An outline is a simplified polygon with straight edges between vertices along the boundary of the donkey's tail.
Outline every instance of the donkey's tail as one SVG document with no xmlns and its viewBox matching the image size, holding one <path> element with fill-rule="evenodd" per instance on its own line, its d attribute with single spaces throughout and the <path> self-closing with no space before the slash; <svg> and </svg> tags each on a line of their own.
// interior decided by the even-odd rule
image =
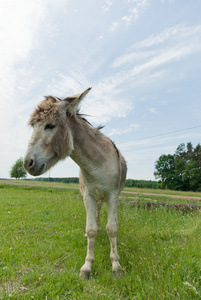
<svg viewBox="0 0 201 300">
<path fill-rule="evenodd" d="M 126 161 L 113 141 L 111 141 L 116 151 L 118 159 L 119 167 L 119 179 L 118 186 L 119 192 L 124 188 L 125 184 L 126 177 L 127 171 L 127 165 Z"/>
</svg>

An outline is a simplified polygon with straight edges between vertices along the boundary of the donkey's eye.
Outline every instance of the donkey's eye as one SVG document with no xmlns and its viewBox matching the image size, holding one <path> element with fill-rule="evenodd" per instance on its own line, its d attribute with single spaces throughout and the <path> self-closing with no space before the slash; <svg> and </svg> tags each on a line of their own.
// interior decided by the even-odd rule
<svg viewBox="0 0 201 300">
<path fill-rule="evenodd" d="M 55 125 L 51 124 L 46 124 L 45 129 L 44 127 L 45 131 L 47 129 L 54 129 L 55 127 Z"/>
</svg>

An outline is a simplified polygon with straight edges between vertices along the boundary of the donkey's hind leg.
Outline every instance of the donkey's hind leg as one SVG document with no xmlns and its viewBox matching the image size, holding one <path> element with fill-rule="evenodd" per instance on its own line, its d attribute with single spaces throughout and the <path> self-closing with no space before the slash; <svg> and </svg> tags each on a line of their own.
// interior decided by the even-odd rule
<svg viewBox="0 0 201 300">
<path fill-rule="evenodd" d="M 94 250 L 95 238 L 97 234 L 96 214 L 96 202 L 94 198 L 89 195 L 85 195 L 84 197 L 84 201 L 86 209 L 87 218 L 86 223 L 86 232 L 88 244 L 87 247 L 87 255 L 85 261 L 85 263 L 80 270 L 80 275 L 78 276 L 82 279 L 89 279 L 90 274 L 91 272 L 91 268 L 94 261 Z"/>
<path fill-rule="evenodd" d="M 117 234 L 118 230 L 117 211 L 118 199 L 118 195 L 116 195 L 110 197 L 107 202 L 108 206 L 108 222 L 106 226 L 107 232 L 109 236 L 110 244 L 111 248 L 110 257 L 112 264 L 112 269 L 114 274 L 119 277 L 123 277 L 123 270 L 119 262 L 119 256 L 117 250 Z"/>
</svg>

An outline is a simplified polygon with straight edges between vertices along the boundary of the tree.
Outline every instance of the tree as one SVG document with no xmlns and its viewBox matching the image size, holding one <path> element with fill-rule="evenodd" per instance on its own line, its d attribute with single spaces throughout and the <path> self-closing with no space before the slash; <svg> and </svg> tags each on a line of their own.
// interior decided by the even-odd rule
<svg viewBox="0 0 201 300">
<path fill-rule="evenodd" d="M 13 178 L 19 179 L 21 178 L 25 178 L 27 175 L 27 173 L 25 169 L 24 170 L 23 162 L 23 158 L 21 158 L 23 157 L 19 158 L 11 168 L 10 173 L 10 177 Z"/>
<path fill-rule="evenodd" d="M 197 168 L 201 169 L 201 146 L 199 143 L 194 150 L 193 155 L 193 160 L 197 162 L 196 163 Z"/>
<path fill-rule="evenodd" d="M 181 159 L 185 159 L 186 156 L 185 145 L 186 144 L 182 143 L 179 145 L 178 146 L 175 153 L 175 157 Z"/>
<path fill-rule="evenodd" d="M 192 143 L 187 143 L 187 160 L 190 161 L 193 159 L 193 147 Z"/>
<path fill-rule="evenodd" d="M 174 155 L 161 155 L 155 163 L 155 170 L 154 174 L 157 179 L 160 179 L 163 186 L 171 189 L 178 190 L 184 190 L 182 191 L 191 190 L 196 191 L 201 190 L 201 146 L 199 143 L 194 149 L 191 143 L 187 143 L 187 147 L 183 142 L 177 148 Z"/>
<path fill-rule="evenodd" d="M 174 187 L 175 177 L 175 160 L 173 155 L 169 154 L 167 155 L 163 154 L 163 156 L 162 154 L 156 162 L 155 165 L 156 172 L 155 170 L 154 175 L 156 178 L 161 180 L 163 185 L 167 186 L 167 188 L 171 189 Z"/>
<path fill-rule="evenodd" d="M 179 190 L 188 190 L 188 182 L 184 180 L 184 173 L 185 165 L 187 161 L 187 155 L 186 148 L 184 143 L 183 143 L 178 146 L 174 155 L 175 159 L 175 180 L 176 178 L 174 189 Z"/>
<path fill-rule="evenodd" d="M 200 171 L 196 166 L 196 162 L 194 161 L 187 161 L 184 168 L 183 176 L 185 184 L 185 189 L 182 190 L 191 190 L 195 191 L 199 189 L 201 184 L 200 180 L 201 176 L 200 175 Z"/>
</svg>

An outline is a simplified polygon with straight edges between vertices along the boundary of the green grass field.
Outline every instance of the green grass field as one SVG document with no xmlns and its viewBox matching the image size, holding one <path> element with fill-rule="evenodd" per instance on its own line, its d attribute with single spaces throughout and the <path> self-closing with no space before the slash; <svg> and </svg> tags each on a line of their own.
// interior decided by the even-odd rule
<svg viewBox="0 0 201 300">
<path fill-rule="evenodd" d="M 101 214 L 102 231 L 97 236 L 95 248 L 95 261 L 93 267 L 92 276 L 89 281 L 84 282 L 79 279 L 79 270 L 85 260 L 87 240 L 84 236 L 85 230 L 85 208 L 76 185 L 68 189 L 62 188 L 53 188 L 48 183 L 46 187 L 30 186 L 14 186 L 0 182 L 0 299 L 37 299 L 41 300 L 74 299 L 187 299 L 201 299 L 201 218 L 200 211 L 194 212 L 179 212 L 162 208 L 156 208 L 148 211 L 142 208 L 133 207 L 121 201 L 118 211 L 119 224 L 118 243 L 120 262 L 124 269 L 125 275 L 123 279 L 116 278 L 112 273 L 109 255 L 110 249 L 105 227 L 107 220 L 107 209 L 105 204 Z M 168 197 L 162 200 L 169 202 Z"/>
</svg>

